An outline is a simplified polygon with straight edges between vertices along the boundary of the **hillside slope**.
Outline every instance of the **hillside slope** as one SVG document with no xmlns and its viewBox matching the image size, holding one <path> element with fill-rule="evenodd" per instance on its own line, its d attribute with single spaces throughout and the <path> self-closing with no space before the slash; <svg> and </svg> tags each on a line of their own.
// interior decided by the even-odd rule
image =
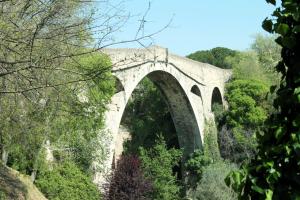
<svg viewBox="0 0 300 200">
<path fill-rule="evenodd" d="M 3 166 L 0 162 L 0 200 L 47 200 L 31 181 L 29 176 L 21 174 L 17 171 L 10 168 Z"/>
</svg>

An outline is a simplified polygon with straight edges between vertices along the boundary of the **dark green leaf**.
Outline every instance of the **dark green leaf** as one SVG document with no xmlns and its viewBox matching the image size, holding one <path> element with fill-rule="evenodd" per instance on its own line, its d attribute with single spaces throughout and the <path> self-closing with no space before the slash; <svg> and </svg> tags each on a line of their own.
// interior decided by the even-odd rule
<svg viewBox="0 0 300 200">
<path fill-rule="evenodd" d="M 298 33 L 300 32 L 300 25 L 298 25 L 293 28 L 293 32 Z"/>
<path fill-rule="evenodd" d="M 270 4 L 276 5 L 276 0 L 266 0 L 267 2 L 268 3 L 272 3 Z"/>
<path fill-rule="evenodd" d="M 290 49 L 295 47 L 296 46 L 296 42 L 297 42 L 295 38 L 293 37 L 285 37 L 282 39 L 282 43 L 284 47 L 290 48 Z"/>
<path fill-rule="evenodd" d="M 271 33 L 273 30 L 273 24 L 272 20 L 270 20 L 266 18 L 263 22 L 262 25 L 263 29 L 266 30 L 266 31 Z"/>
<path fill-rule="evenodd" d="M 261 194 L 264 194 L 264 190 L 258 186 L 257 185 L 253 185 L 252 187 L 251 185 L 252 190 L 253 190 Z"/>
<path fill-rule="evenodd" d="M 278 86 L 274 85 L 270 87 L 270 92 L 273 93 L 274 93 L 274 92 L 277 87 Z"/>
<path fill-rule="evenodd" d="M 289 26 L 286 24 L 282 23 L 278 25 L 276 29 L 276 32 L 284 36 L 285 35 L 289 32 Z"/>
</svg>

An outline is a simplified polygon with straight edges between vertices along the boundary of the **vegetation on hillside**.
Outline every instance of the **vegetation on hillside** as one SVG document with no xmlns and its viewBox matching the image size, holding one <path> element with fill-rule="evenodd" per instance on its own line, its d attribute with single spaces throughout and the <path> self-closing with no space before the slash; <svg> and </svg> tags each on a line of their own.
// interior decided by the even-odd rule
<svg viewBox="0 0 300 200">
<path fill-rule="evenodd" d="M 282 0 L 281 6 L 275 9 L 272 15 L 272 19 L 266 19 L 263 23 L 263 27 L 267 32 L 279 34 L 276 41 L 282 48 L 281 53 L 281 59 L 276 66 L 276 69 L 281 75 L 280 87 L 276 90 L 276 85 L 269 88 L 271 93 L 277 92 L 273 105 L 277 112 L 269 116 L 268 124 L 265 131 L 261 134 L 257 134 L 258 148 L 258 153 L 249 164 L 243 165 L 240 171 L 235 171 L 230 174 L 227 179 L 227 183 L 238 192 L 240 199 L 300 199 L 300 178 L 299 174 L 300 170 L 299 156 L 300 144 L 300 112 L 300 84 L 299 80 L 300 76 L 300 72 L 299 68 L 300 58 L 299 52 L 300 38 L 299 32 L 300 22 L 299 13 L 300 5 L 299 1 L 293 0 Z M 267 2 L 276 5 L 276 0 L 267 0 Z"/>
<path fill-rule="evenodd" d="M 96 197 L 99 192 L 93 184 L 91 177 L 91 163 L 97 159 L 101 160 L 105 159 L 105 147 L 98 149 L 96 158 L 95 147 L 99 145 L 94 138 L 104 136 L 98 133 L 103 125 L 103 115 L 107 104 L 114 91 L 114 80 L 110 72 L 111 64 L 108 57 L 96 52 L 91 48 L 92 40 L 89 26 L 93 19 L 93 11 L 90 4 L 79 1 L 29 1 L 16 0 L 1 2 L 0 11 L 0 70 L 0 108 L 1 112 L 0 121 L 0 151 L 3 163 L 25 174 L 31 175 L 31 180 L 36 182 L 41 190 L 50 199 L 65 199 L 65 194 L 69 193 L 77 197 L 82 195 L 78 185 L 83 179 L 87 184 L 85 189 Z M 70 180 L 62 175 L 71 172 L 74 176 L 74 180 Z M 52 151 L 54 158 L 47 158 L 46 147 Z M 59 192 L 51 190 L 55 187 L 60 188 Z M 66 166 L 65 162 L 73 164 Z M 52 180 L 57 177 L 57 182 Z"/>
<path fill-rule="evenodd" d="M 223 47 L 217 47 L 210 50 L 205 50 L 197 51 L 193 53 L 188 55 L 187 57 L 194 60 L 201 62 L 208 63 L 218 67 L 226 69 L 230 69 L 231 67 L 231 65 L 225 62 L 225 58 L 231 56 L 235 56 L 236 52 L 237 51 L 233 50 Z"/>
</svg>

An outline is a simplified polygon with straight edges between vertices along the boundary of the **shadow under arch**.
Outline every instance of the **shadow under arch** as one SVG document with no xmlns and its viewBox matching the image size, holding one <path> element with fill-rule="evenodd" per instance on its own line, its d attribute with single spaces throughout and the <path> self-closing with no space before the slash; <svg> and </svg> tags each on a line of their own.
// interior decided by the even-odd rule
<svg viewBox="0 0 300 200">
<path fill-rule="evenodd" d="M 183 148 L 183 159 L 187 158 L 189 154 L 194 152 L 195 149 L 201 149 L 202 147 L 200 131 L 196 118 L 189 99 L 187 95 L 182 87 L 176 78 L 171 74 L 167 72 L 158 70 L 151 72 L 141 79 L 139 83 L 146 77 L 152 81 L 157 87 L 161 92 L 169 108 L 170 113 L 176 130 L 178 141 L 180 148 Z M 124 115 L 124 112 L 121 114 Z"/>
<path fill-rule="evenodd" d="M 123 91 L 124 91 L 124 87 L 122 83 L 118 77 L 114 76 L 113 76 L 115 80 L 115 94 L 120 92 Z"/>
<path fill-rule="evenodd" d="M 198 86 L 197 85 L 193 85 L 191 89 L 191 92 L 199 97 L 200 97 L 200 98 L 202 102 L 202 97 L 201 92 Z"/>
<path fill-rule="evenodd" d="M 221 93 L 218 87 L 215 87 L 213 90 L 211 100 L 211 111 L 213 111 L 213 106 L 216 104 L 222 105 L 223 107 L 223 102 L 222 98 Z"/>
</svg>

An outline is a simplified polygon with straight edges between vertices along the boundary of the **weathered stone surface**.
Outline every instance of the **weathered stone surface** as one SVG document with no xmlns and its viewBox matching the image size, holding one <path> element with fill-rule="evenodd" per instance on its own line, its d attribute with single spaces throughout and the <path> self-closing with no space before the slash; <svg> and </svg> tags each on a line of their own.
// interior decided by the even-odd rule
<svg viewBox="0 0 300 200">
<path fill-rule="evenodd" d="M 112 134 L 112 141 L 110 141 L 110 155 L 107 161 L 107 168 L 111 168 L 118 131 L 123 113 L 127 103 L 133 91 L 141 80 L 146 76 L 152 80 L 161 90 L 167 100 L 168 104 L 175 126 L 178 136 L 180 146 L 184 149 L 184 154 L 187 155 L 196 149 L 202 147 L 204 127 L 205 119 L 211 118 L 213 115 L 211 111 L 212 95 L 214 90 L 218 90 L 221 95 L 222 102 L 224 102 L 223 98 L 225 82 L 229 80 L 232 71 L 218 68 L 209 64 L 197 62 L 186 58 L 171 54 L 164 48 L 154 46 L 148 49 L 104 49 L 103 52 L 109 55 L 114 65 L 112 71 L 118 81 L 118 92 L 112 97 L 111 102 L 106 113 L 106 130 Z M 96 174 L 95 180 L 96 184 L 101 182 L 101 175 Z"/>
</svg>

